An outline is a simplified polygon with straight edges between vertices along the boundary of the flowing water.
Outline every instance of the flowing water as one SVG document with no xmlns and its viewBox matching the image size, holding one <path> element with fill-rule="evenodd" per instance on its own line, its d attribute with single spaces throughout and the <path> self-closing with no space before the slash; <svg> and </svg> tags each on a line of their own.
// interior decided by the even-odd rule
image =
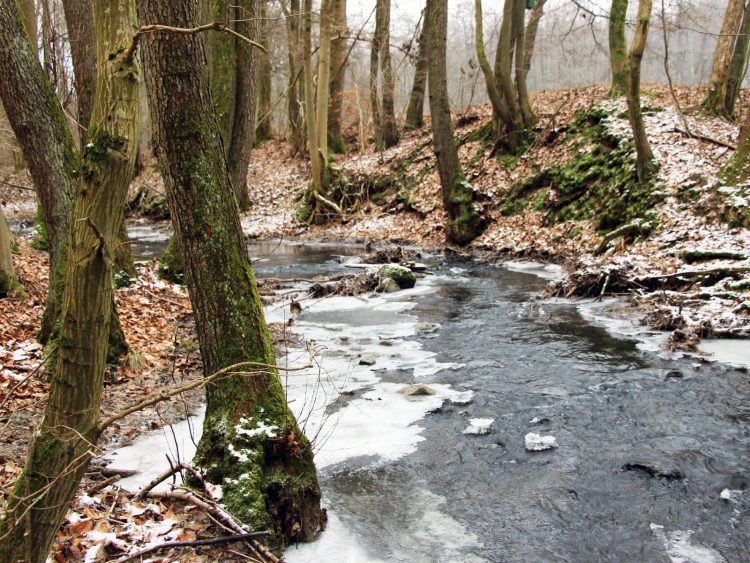
<svg viewBox="0 0 750 563">
<path fill-rule="evenodd" d="M 288 549 L 287 561 L 702 561 L 750 561 L 750 378 L 746 369 L 692 358 L 667 359 L 638 348 L 636 341 L 616 337 L 581 314 L 575 303 L 551 303 L 534 299 L 547 282 L 533 272 L 428 256 L 432 272 L 413 289 L 387 295 L 306 301 L 292 328 L 318 351 L 316 369 L 285 377 L 290 403 L 314 443 L 330 526 L 318 542 Z M 265 243 L 250 246 L 258 277 L 305 277 L 344 272 L 343 260 L 362 251 L 358 248 Z M 523 441 L 529 432 L 555 437 L 558 448 L 528 452 Z M 397 392 L 409 383 L 426 383 L 436 394 L 410 397 Z M 306 352 L 300 348 L 279 359 L 293 365 L 306 361 Z M 267 310 L 270 320 L 286 320 L 289 308 L 280 305 Z M 465 433 L 473 427 L 489 431 L 485 434 Z"/>
</svg>

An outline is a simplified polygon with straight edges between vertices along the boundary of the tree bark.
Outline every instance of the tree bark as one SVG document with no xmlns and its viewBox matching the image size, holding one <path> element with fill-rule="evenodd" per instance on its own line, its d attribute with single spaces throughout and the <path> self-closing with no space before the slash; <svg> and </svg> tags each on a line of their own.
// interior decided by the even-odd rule
<svg viewBox="0 0 750 563">
<path fill-rule="evenodd" d="M 54 320 L 59 312 L 65 263 L 65 256 L 73 195 L 76 188 L 76 177 L 80 168 L 79 157 L 62 108 L 42 68 L 26 34 L 26 29 L 13 1 L 7 0 L 1 3 L 0 66 L 3 70 L 3 78 L 0 82 L 0 94 L 10 123 L 23 153 L 36 190 L 48 239 L 50 260 L 49 269 L 50 286 L 39 340 L 45 342 L 52 332 Z"/>
<path fill-rule="evenodd" d="M 230 174 L 239 207 L 243 211 L 249 209 L 250 203 L 247 181 L 247 175 L 256 124 L 260 59 L 261 53 L 245 42 L 235 37 L 234 51 L 236 56 L 233 122 L 231 129 L 231 140 L 228 145 L 227 155 Z M 259 41 L 260 35 L 259 4 L 266 0 L 236 0 L 235 31 L 255 41 Z"/>
<path fill-rule="evenodd" d="M 544 13 L 544 7 L 547 0 L 537 0 L 526 25 L 523 55 L 520 71 L 522 75 L 522 82 L 525 87 L 532 60 L 539 23 Z M 528 111 L 532 121 L 536 123 L 537 117 L 534 112 L 527 94 L 526 98 Z"/>
<path fill-rule="evenodd" d="M 396 145 L 399 140 L 399 132 L 396 124 L 394 100 L 394 80 L 392 70 L 390 51 L 390 17 L 391 7 L 390 0 L 377 0 L 376 7 L 376 25 L 371 48 L 370 86 L 371 94 L 372 115 L 375 126 L 376 149 L 381 150 Z M 382 96 L 379 92 L 378 81 L 379 76 Z"/>
<path fill-rule="evenodd" d="M 7 502 L 5 516 L 0 525 L 0 560 L 41 562 L 46 559 L 49 548 L 91 457 L 100 432 L 98 424 L 112 297 L 112 257 L 117 238 L 117 230 L 137 151 L 138 103 L 138 68 L 136 62 L 124 60 L 124 52 L 131 41 L 135 25 L 135 5 L 131 0 L 106 1 L 94 0 L 94 20 L 97 31 L 98 91 L 89 132 L 89 143 L 82 157 L 80 189 L 74 208 L 70 232 L 55 370 L 43 421 L 32 442 L 26 465 Z M 0 28 L 18 46 L 20 18 L 13 16 L 14 2 L 3 2 L 0 6 Z"/>
<path fill-rule="evenodd" d="M 216 109 L 223 141 L 225 148 L 229 146 L 234 119 L 236 67 L 235 38 L 225 33 L 211 33 L 206 40 L 210 43 L 210 77 L 211 89 Z M 233 27 L 229 22 L 233 19 L 234 12 L 231 0 L 209 0 L 211 21 L 223 22 Z"/>
<path fill-rule="evenodd" d="M 750 47 L 750 1 L 745 6 L 742 17 L 742 21 L 737 39 L 735 44 L 730 67 L 724 105 L 722 109 L 722 116 L 730 120 L 734 120 L 735 107 L 736 103 L 746 71 L 747 60 Z"/>
<path fill-rule="evenodd" d="M 750 177 L 750 111 L 741 126 L 736 150 L 722 171 L 721 178 L 721 184 L 728 186 L 736 186 L 747 182 Z"/>
<path fill-rule="evenodd" d="M 328 144 L 335 153 L 344 153 L 346 149 L 346 144 L 342 136 L 342 116 L 346 70 L 348 39 L 346 0 L 332 0 L 331 5 L 332 12 L 331 69 L 330 91 L 328 115 Z"/>
<path fill-rule="evenodd" d="M 304 102 L 303 57 L 302 34 L 300 8 L 300 0 L 290 0 L 290 7 L 286 8 L 286 2 L 282 0 L 281 5 L 285 15 L 288 40 L 288 63 L 289 71 L 287 101 L 287 111 L 291 145 L 293 154 L 303 154 L 305 147 L 305 126 L 301 111 Z"/>
<path fill-rule="evenodd" d="M 268 0 L 260 0 L 259 6 L 261 11 L 260 32 L 260 43 L 268 50 L 260 55 L 260 69 L 258 103 L 258 115 L 255 136 L 255 144 L 271 139 L 273 134 L 272 127 L 272 73 L 270 37 L 270 22 L 268 18 Z"/>
<path fill-rule="evenodd" d="M 4 297 L 9 292 L 17 287 L 17 280 L 12 256 L 13 244 L 13 239 L 1 206 L 0 207 L 0 297 Z"/>
<path fill-rule="evenodd" d="M 144 37 L 142 48 L 157 153 L 171 208 L 174 230 L 193 307 L 204 370 L 206 375 L 246 360 L 274 366 L 275 359 L 238 215 L 208 83 L 203 42 L 194 35 L 153 35 Z M 234 374 L 208 387 L 206 419 L 195 463 L 204 470 L 209 481 L 223 485 L 223 502 L 234 516 L 252 528 L 273 529 L 279 542 L 313 539 L 320 531 L 324 518 L 319 506 L 320 496 L 310 443 L 303 436 L 286 404 L 284 391 L 275 368 Z M 144 0 L 138 4 L 142 23 L 158 22 L 177 27 L 194 27 L 196 19 L 195 0 Z M 262 424 L 274 430 L 258 431 Z"/>
<path fill-rule="evenodd" d="M 628 56 L 625 32 L 626 17 L 628 5 L 628 0 L 612 0 L 610 9 L 609 30 L 609 39 L 610 61 L 612 80 L 609 96 L 614 97 L 618 97 L 624 95 L 627 89 L 628 73 Z"/>
<path fill-rule="evenodd" d="M 86 135 L 95 97 L 96 85 L 96 54 L 92 46 L 95 40 L 94 33 L 93 12 L 90 0 L 63 0 L 68 36 L 75 79 L 74 84 L 77 97 L 77 119 L 81 148 L 87 144 Z"/>
<path fill-rule="evenodd" d="M 646 132 L 641 109 L 640 98 L 641 63 L 647 40 L 652 8 L 652 0 L 639 0 L 636 31 L 631 46 L 628 59 L 628 81 L 626 95 L 629 119 L 633 133 L 636 152 L 636 168 L 639 182 L 644 183 L 650 180 L 657 168 Z"/>
<path fill-rule="evenodd" d="M 427 82 L 428 63 L 427 58 L 428 28 L 426 25 L 426 15 L 423 9 L 423 20 L 418 43 L 418 50 L 415 68 L 414 79 L 409 99 L 404 126 L 404 130 L 414 130 L 423 127 L 424 123 L 424 101 Z"/>
<path fill-rule="evenodd" d="M 738 39 L 738 35 L 744 10 L 744 0 L 729 0 L 725 14 L 720 35 L 718 39 L 713 61 L 712 70 L 706 98 L 703 102 L 704 109 L 710 113 L 720 116 L 726 117 L 725 105 L 733 54 Z"/>
<path fill-rule="evenodd" d="M 429 81 L 429 99 L 432 122 L 434 151 L 436 156 L 444 205 L 448 216 L 448 223 L 446 229 L 447 238 L 459 244 L 466 244 L 482 233 L 484 223 L 474 205 L 474 189 L 465 179 L 454 140 L 447 85 L 446 67 L 447 19 L 447 0 L 429 0 L 425 16 L 425 24 L 429 29 L 428 77 Z"/>
<path fill-rule="evenodd" d="M 38 30 L 36 12 L 36 8 L 34 0 L 18 0 L 22 11 L 23 19 L 27 34 L 31 43 L 36 51 L 38 43 Z"/>
</svg>

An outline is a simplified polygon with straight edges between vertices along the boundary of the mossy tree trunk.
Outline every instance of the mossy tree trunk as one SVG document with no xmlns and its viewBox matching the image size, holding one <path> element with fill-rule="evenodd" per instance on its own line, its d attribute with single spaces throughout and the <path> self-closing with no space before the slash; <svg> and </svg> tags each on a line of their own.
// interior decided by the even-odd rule
<svg viewBox="0 0 750 563">
<path fill-rule="evenodd" d="M 328 115 L 328 144 L 335 153 L 344 153 L 346 149 L 346 144 L 342 136 L 342 117 L 346 71 L 346 64 L 348 47 L 347 4 L 346 0 L 332 0 L 331 11 L 332 28 L 331 51 L 331 68 L 330 91 Z"/>
<path fill-rule="evenodd" d="M 13 244 L 13 240 L 1 205 L 0 208 L 0 297 L 4 296 L 17 287 L 17 280 L 12 256 Z"/>
<path fill-rule="evenodd" d="M 145 36 L 141 47 L 146 73 L 155 144 L 171 208 L 174 229 L 191 298 L 205 374 L 210 374 L 235 363 L 251 361 L 273 366 L 275 358 L 241 228 L 208 83 L 203 42 L 195 35 L 155 35 Z M 206 419 L 195 463 L 206 472 L 207 480 L 223 485 L 223 502 L 234 516 L 252 528 L 272 530 L 280 543 L 314 539 L 322 528 L 324 518 L 319 506 L 320 496 L 310 443 L 305 439 L 287 405 L 284 390 L 276 370 L 271 368 L 252 373 L 236 373 L 208 387 Z M 138 3 L 141 21 L 145 24 L 154 22 L 179 27 L 195 27 L 197 9 L 194 0 L 144 0 Z"/>
<path fill-rule="evenodd" d="M 78 153 L 61 106 L 38 60 L 37 55 L 26 34 L 26 29 L 13 1 L 0 3 L 2 21 L 0 37 L 0 66 L 3 70 L 0 92 L 9 121 L 23 153 L 33 181 L 44 220 L 50 255 L 49 275 L 50 285 L 40 337 L 44 343 L 51 335 L 55 318 L 59 311 L 69 223 L 80 163 Z"/>
<path fill-rule="evenodd" d="M 97 94 L 89 132 L 89 145 L 82 156 L 81 178 L 70 230 L 55 371 L 43 420 L 31 444 L 27 463 L 8 500 L 4 519 L 0 523 L 0 560 L 41 562 L 46 559 L 49 548 L 85 471 L 100 433 L 99 416 L 112 297 L 112 261 L 118 226 L 137 152 L 138 114 L 138 70 L 136 62 L 124 60 L 124 53 L 131 41 L 135 25 L 135 8 L 133 0 L 94 0 L 98 75 Z M 4 2 L 0 11 L 0 27 L 17 41 L 20 19 L 12 17 L 7 7 L 14 2 Z"/>
<path fill-rule="evenodd" d="M 225 148 L 229 146 L 234 119 L 236 66 L 235 38 L 225 33 L 212 33 L 206 39 L 209 43 L 210 59 L 210 81 L 212 94 L 216 108 L 221 133 Z M 232 29 L 234 16 L 233 2 L 229 0 L 208 0 L 210 4 L 210 13 L 211 21 L 216 21 L 228 24 Z"/>
<path fill-rule="evenodd" d="M 260 12 L 260 44 L 266 48 L 266 51 L 260 55 L 260 68 L 258 102 L 258 117 L 255 135 L 255 144 L 271 139 L 273 134 L 272 127 L 272 71 L 270 37 L 270 23 L 268 9 L 269 0 L 260 0 L 259 4 Z"/>
<path fill-rule="evenodd" d="M 258 88 L 261 53 L 242 40 L 234 37 L 235 69 L 235 84 L 233 121 L 230 140 L 227 151 L 227 157 L 232 183 L 240 210 L 247 210 L 250 206 L 247 178 L 257 114 Z M 235 31 L 257 42 L 260 38 L 260 33 L 259 4 L 266 0 L 236 0 L 235 5 Z"/>
<path fill-rule="evenodd" d="M 735 46 L 739 38 L 738 33 L 740 29 L 744 8 L 744 0 L 729 0 L 714 55 L 711 76 L 709 81 L 707 95 L 703 103 L 704 109 L 710 113 L 727 118 L 725 104 L 729 85 L 730 73 Z"/>
<path fill-rule="evenodd" d="M 532 10 L 526 25 L 522 64 L 519 71 L 523 74 L 523 83 L 526 84 L 527 79 L 531 66 L 539 24 L 544 12 L 546 0 L 537 0 Z M 529 102 L 527 110 L 533 114 L 533 110 Z M 536 115 L 532 118 L 536 121 Z"/>
<path fill-rule="evenodd" d="M 394 81 L 392 69 L 390 50 L 390 22 L 391 4 L 390 0 L 376 0 L 376 16 L 375 31 L 372 39 L 370 65 L 370 86 L 371 110 L 375 131 L 376 150 L 382 150 L 398 144 L 399 134 L 396 122 L 394 100 Z"/>
<path fill-rule="evenodd" d="M 750 177 L 750 111 L 741 126 L 736 150 L 734 154 L 725 166 L 721 175 L 721 184 L 727 186 L 736 186 L 747 182 Z"/>
<path fill-rule="evenodd" d="M 474 204 L 474 189 L 467 181 L 463 173 L 454 139 L 447 85 L 446 66 L 447 22 L 447 0 L 429 0 L 424 22 L 429 28 L 429 51 L 428 55 L 429 99 L 433 133 L 433 143 L 441 184 L 443 201 L 448 217 L 446 228 L 447 238 L 460 244 L 466 244 L 481 234 L 484 224 Z"/>
<path fill-rule="evenodd" d="M 422 14 L 423 20 L 418 41 L 418 49 L 414 77 L 406 113 L 404 128 L 407 131 L 421 128 L 424 124 L 424 102 L 427 83 L 428 64 L 427 57 L 427 35 L 429 30 L 426 24 L 426 7 Z"/>
<path fill-rule="evenodd" d="M 609 42 L 611 76 L 611 86 L 609 95 L 612 97 L 618 97 L 624 95 L 627 89 L 628 73 L 628 55 L 625 31 L 626 23 L 626 17 L 628 6 L 628 0 L 612 0 L 610 9 L 609 28 L 608 34 Z"/>
<path fill-rule="evenodd" d="M 641 109 L 640 95 L 641 63 L 647 40 L 652 8 L 652 0 L 639 0 L 636 31 L 630 49 L 628 59 L 628 80 L 626 94 L 629 120 L 633 133 L 636 152 L 636 166 L 639 182 L 644 183 L 651 179 L 657 168 L 647 135 Z"/>
</svg>

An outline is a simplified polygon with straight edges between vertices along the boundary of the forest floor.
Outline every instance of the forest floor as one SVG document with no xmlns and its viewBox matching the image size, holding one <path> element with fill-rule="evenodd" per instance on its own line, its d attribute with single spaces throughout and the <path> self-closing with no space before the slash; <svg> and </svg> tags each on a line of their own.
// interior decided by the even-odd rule
<svg viewBox="0 0 750 563">
<path fill-rule="evenodd" d="M 644 94 L 648 134 L 661 169 L 648 194 L 631 193 L 633 185 L 595 179 L 633 164 L 617 150 L 619 140 L 629 135 L 623 102 L 607 100 L 604 86 L 540 93 L 532 98 L 539 120 L 534 141 L 520 157 L 498 156 L 477 134 L 492 114 L 488 106 L 473 107 L 456 116 L 456 133 L 467 178 L 475 188 L 488 227 L 480 237 L 463 249 L 445 244 L 444 217 L 429 128 L 405 134 L 398 146 L 380 153 L 352 151 L 334 159 L 339 179 L 334 195 L 347 210 L 346 217 L 311 225 L 299 216 L 300 195 L 310 181 L 309 165 L 281 141 L 268 141 L 254 151 L 249 173 L 252 209 L 241 218 L 248 237 L 321 240 L 409 246 L 469 253 L 484 260 L 527 259 L 562 263 L 566 275 L 550 286 L 549 294 L 566 297 L 624 295 L 649 327 L 673 331 L 667 346 L 693 349 L 698 339 L 710 336 L 744 338 L 750 337 L 750 232 L 748 228 L 748 193 L 717 188 L 720 170 L 730 157 L 740 127 L 694 112 L 703 92 L 680 87 L 676 93 L 685 114 L 678 112 L 667 88 L 648 85 Z M 138 280 L 116 292 L 121 321 L 132 353 L 106 375 L 102 413 L 109 415 L 157 391 L 200 377 L 200 360 L 193 331 L 189 299 L 183 287 L 159 279 L 154 263 L 138 265 Z M 26 295 L 0 300 L 0 503 L 23 465 L 25 448 L 43 412 L 48 382 L 40 374 L 45 352 L 34 338 L 41 318 L 47 282 L 47 257 L 22 240 L 15 264 Z M 101 488 L 110 474 L 95 467 L 85 481 L 53 548 L 56 561 L 114 561 L 133 547 L 161 541 L 188 541 L 222 534 L 206 512 L 182 500 L 156 499 L 140 502 L 112 486 Z M 108 447 L 125 444 L 148 430 L 167 425 L 195 410 L 203 395 L 199 389 L 125 418 L 101 440 Z M 9 220 L 30 220 L 36 212 L 28 174 L 0 170 L 0 194 Z M 239 544 L 214 551 L 210 548 L 181 548 L 157 553 L 161 560 L 208 561 L 248 560 L 249 548 Z M 161 182 L 155 169 L 148 169 L 134 181 L 131 192 L 141 208 L 158 215 Z M 283 346 L 284 327 L 273 327 L 276 344 Z M 605 233 L 623 227 L 624 236 L 606 240 Z M 610 196 L 618 205 L 602 203 Z"/>
</svg>

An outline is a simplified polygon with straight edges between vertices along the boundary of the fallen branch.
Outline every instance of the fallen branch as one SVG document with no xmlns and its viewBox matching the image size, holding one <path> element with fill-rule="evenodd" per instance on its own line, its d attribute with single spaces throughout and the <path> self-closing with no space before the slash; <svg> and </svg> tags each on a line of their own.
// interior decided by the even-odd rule
<svg viewBox="0 0 750 563">
<path fill-rule="evenodd" d="M 692 138 L 694 138 L 715 144 L 733 150 L 737 150 L 736 145 L 705 135 L 701 133 L 695 132 L 689 132 L 679 128 L 674 128 L 674 132 L 676 132 Z"/>
<path fill-rule="evenodd" d="M 605 251 L 610 242 L 618 238 L 630 235 L 642 233 L 643 223 L 639 221 L 639 222 L 630 223 L 622 226 L 604 235 L 603 239 L 601 243 L 594 252 L 594 255 L 600 255 Z"/>
<path fill-rule="evenodd" d="M 705 277 L 721 275 L 733 275 L 742 274 L 750 272 L 750 266 L 744 267 L 736 267 L 716 268 L 701 270 L 678 271 L 672 274 L 666 274 L 640 277 L 633 281 L 644 283 L 666 281 L 682 278 L 693 279 L 699 277 Z"/>
<path fill-rule="evenodd" d="M 173 475 L 182 470 L 188 471 L 195 476 L 202 485 L 206 489 L 204 478 L 196 469 L 189 465 L 181 462 L 171 467 L 158 476 L 141 488 L 141 490 L 134 496 L 134 500 L 140 500 L 155 487 Z"/>
<path fill-rule="evenodd" d="M 119 474 L 115 474 L 100 482 L 91 487 L 88 491 L 89 496 L 93 496 L 95 494 L 99 492 L 108 486 L 120 480 L 123 477 Z"/>
<path fill-rule="evenodd" d="M 114 563 L 123 563 L 163 549 L 168 549 L 182 547 L 192 547 L 212 545 L 231 543 L 255 539 L 268 536 L 269 532 L 262 531 L 260 532 L 246 533 L 220 537 L 189 541 L 174 541 L 150 546 L 115 560 Z"/>
</svg>

